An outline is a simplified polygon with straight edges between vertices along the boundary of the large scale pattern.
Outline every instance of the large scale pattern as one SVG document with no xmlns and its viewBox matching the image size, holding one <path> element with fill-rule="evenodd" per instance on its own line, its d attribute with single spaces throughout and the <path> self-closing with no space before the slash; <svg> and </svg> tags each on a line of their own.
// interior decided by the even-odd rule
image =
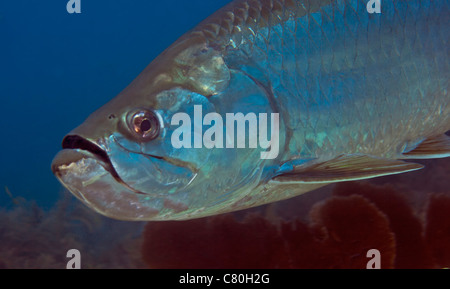
<svg viewBox="0 0 450 289">
<path fill-rule="evenodd" d="M 369 14 L 366 9 L 367 0 L 341 1 L 267 1 L 249 0 L 233 2 L 208 19 L 189 35 L 199 34 L 206 38 L 210 45 L 222 50 L 227 64 L 230 68 L 243 71 L 264 86 L 277 101 L 274 110 L 279 111 L 287 129 L 288 150 L 301 157 L 318 156 L 326 158 L 346 152 L 369 154 L 392 158 L 399 157 L 403 151 L 425 138 L 449 129 L 449 117 L 450 107 L 448 99 L 449 59 L 448 41 L 449 35 L 449 3 L 444 1 L 382 1 L 382 14 Z M 286 158 L 293 157 L 287 153 Z"/>
</svg>

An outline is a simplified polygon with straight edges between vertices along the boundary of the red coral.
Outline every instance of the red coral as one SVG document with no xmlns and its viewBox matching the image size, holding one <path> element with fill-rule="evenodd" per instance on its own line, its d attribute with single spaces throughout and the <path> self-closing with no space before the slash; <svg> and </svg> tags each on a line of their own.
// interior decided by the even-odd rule
<svg viewBox="0 0 450 289">
<path fill-rule="evenodd" d="M 220 216 L 184 221 L 178 221 L 151 223 L 147 225 L 144 233 L 143 258 L 151 268 L 266 268 L 269 263 L 271 267 L 286 267 L 286 256 L 282 240 L 277 232 L 276 227 L 260 216 L 253 215 L 246 218 L 243 222 L 239 222 L 230 214 Z"/>
<path fill-rule="evenodd" d="M 450 267 L 450 197 L 443 195 L 435 195 L 430 197 L 429 205 L 427 213 L 426 241 L 431 251 L 434 260 L 439 267 Z"/>
<path fill-rule="evenodd" d="M 330 199 L 312 211 L 313 221 L 314 227 L 325 233 L 327 237 L 326 244 L 328 247 L 333 248 L 334 262 L 330 262 L 334 267 L 343 268 L 365 268 L 368 260 L 365 254 L 371 249 L 376 249 L 380 251 L 383 259 L 382 264 L 382 268 L 392 268 L 395 255 L 395 244 L 394 237 L 389 227 L 389 222 L 386 216 L 374 205 L 364 198 L 359 196 L 354 195 L 347 197 L 335 197 Z"/>
<path fill-rule="evenodd" d="M 144 233 L 143 258 L 151 268 L 332 268 L 365 268 L 368 261 L 366 254 L 369 249 L 376 248 L 383 253 L 383 267 L 388 268 L 392 267 L 394 256 L 394 240 L 389 228 L 388 220 L 376 207 L 363 198 L 358 196 L 331 198 L 314 209 L 312 228 L 299 221 L 282 224 L 281 230 L 260 216 L 254 215 L 239 223 L 231 214 L 182 222 L 149 223 Z"/>
<path fill-rule="evenodd" d="M 371 201 L 383 212 L 387 215 L 390 221 L 390 227 L 395 234 L 396 244 L 396 252 L 397 256 L 395 264 L 395 268 L 431 268 L 433 263 L 428 252 L 422 235 L 423 229 L 421 222 L 415 215 L 412 209 L 406 200 L 400 193 L 390 186 L 377 186 L 366 183 L 361 183 L 353 182 L 339 184 L 335 189 L 334 194 L 339 196 L 358 195 L 364 196 Z"/>
</svg>

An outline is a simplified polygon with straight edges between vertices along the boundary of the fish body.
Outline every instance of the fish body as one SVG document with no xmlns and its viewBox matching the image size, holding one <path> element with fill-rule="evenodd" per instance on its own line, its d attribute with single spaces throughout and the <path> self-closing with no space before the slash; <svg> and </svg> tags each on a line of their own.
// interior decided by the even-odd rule
<svg viewBox="0 0 450 289">
<path fill-rule="evenodd" d="M 382 0 L 382 14 L 368 13 L 367 1 L 261 0 L 236 0 L 215 13 L 179 39 L 159 56 L 119 95 L 90 116 L 85 122 L 66 136 L 63 141 L 63 149 L 54 159 L 52 168 L 57 177 L 76 197 L 95 210 L 110 217 L 126 220 L 158 220 L 189 219 L 243 209 L 292 197 L 335 182 L 363 179 L 415 170 L 423 166 L 401 159 L 446 157 L 450 155 L 450 140 L 445 134 L 450 128 L 449 65 L 450 5 L 448 1 Z M 271 136 L 276 131 L 277 143 L 270 142 L 271 157 L 260 157 L 270 149 L 250 146 L 251 123 L 244 132 L 249 141 L 242 147 L 227 145 L 239 138 L 239 133 L 230 138 L 229 127 L 219 118 L 240 113 L 244 116 L 256 115 L 259 127 L 266 123 Z M 213 126 L 216 139 L 222 133 L 223 144 L 207 147 L 204 133 Z M 174 135 L 182 135 L 185 146 L 173 145 Z M 180 114 L 193 120 L 189 125 L 179 118 Z M 263 120 L 260 116 L 278 116 L 278 124 L 269 117 Z"/>
</svg>

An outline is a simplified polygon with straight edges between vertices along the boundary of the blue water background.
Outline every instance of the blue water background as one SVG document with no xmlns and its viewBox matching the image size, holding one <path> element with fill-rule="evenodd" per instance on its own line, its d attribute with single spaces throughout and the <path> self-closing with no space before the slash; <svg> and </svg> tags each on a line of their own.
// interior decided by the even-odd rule
<svg viewBox="0 0 450 289">
<path fill-rule="evenodd" d="M 62 187 L 50 171 L 51 160 L 60 148 L 61 141 L 65 134 L 82 122 L 87 116 L 120 92 L 159 54 L 179 37 L 230 0 L 195 0 L 135 1 L 117 0 L 113 1 L 99 0 L 95 1 L 81 0 L 81 14 L 69 14 L 66 10 L 67 1 L 45 0 L 0 1 L 0 130 L 1 134 L 0 151 L 0 207 L 11 206 L 13 200 L 4 192 L 4 186 L 8 187 L 14 197 L 22 197 L 28 200 L 34 200 L 45 209 L 51 207 L 58 198 Z"/>
</svg>

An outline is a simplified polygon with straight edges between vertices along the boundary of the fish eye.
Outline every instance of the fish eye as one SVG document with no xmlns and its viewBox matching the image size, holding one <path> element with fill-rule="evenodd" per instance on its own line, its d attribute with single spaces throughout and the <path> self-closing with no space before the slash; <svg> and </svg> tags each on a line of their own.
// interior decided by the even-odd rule
<svg viewBox="0 0 450 289">
<path fill-rule="evenodd" d="M 153 140 L 159 135 L 160 127 L 159 121 L 157 116 L 155 112 L 148 110 L 139 110 L 130 116 L 132 117 L 128 120 L 130 128 L 134 135 L 141 139 L 145 141 Z"/>
</svg>

